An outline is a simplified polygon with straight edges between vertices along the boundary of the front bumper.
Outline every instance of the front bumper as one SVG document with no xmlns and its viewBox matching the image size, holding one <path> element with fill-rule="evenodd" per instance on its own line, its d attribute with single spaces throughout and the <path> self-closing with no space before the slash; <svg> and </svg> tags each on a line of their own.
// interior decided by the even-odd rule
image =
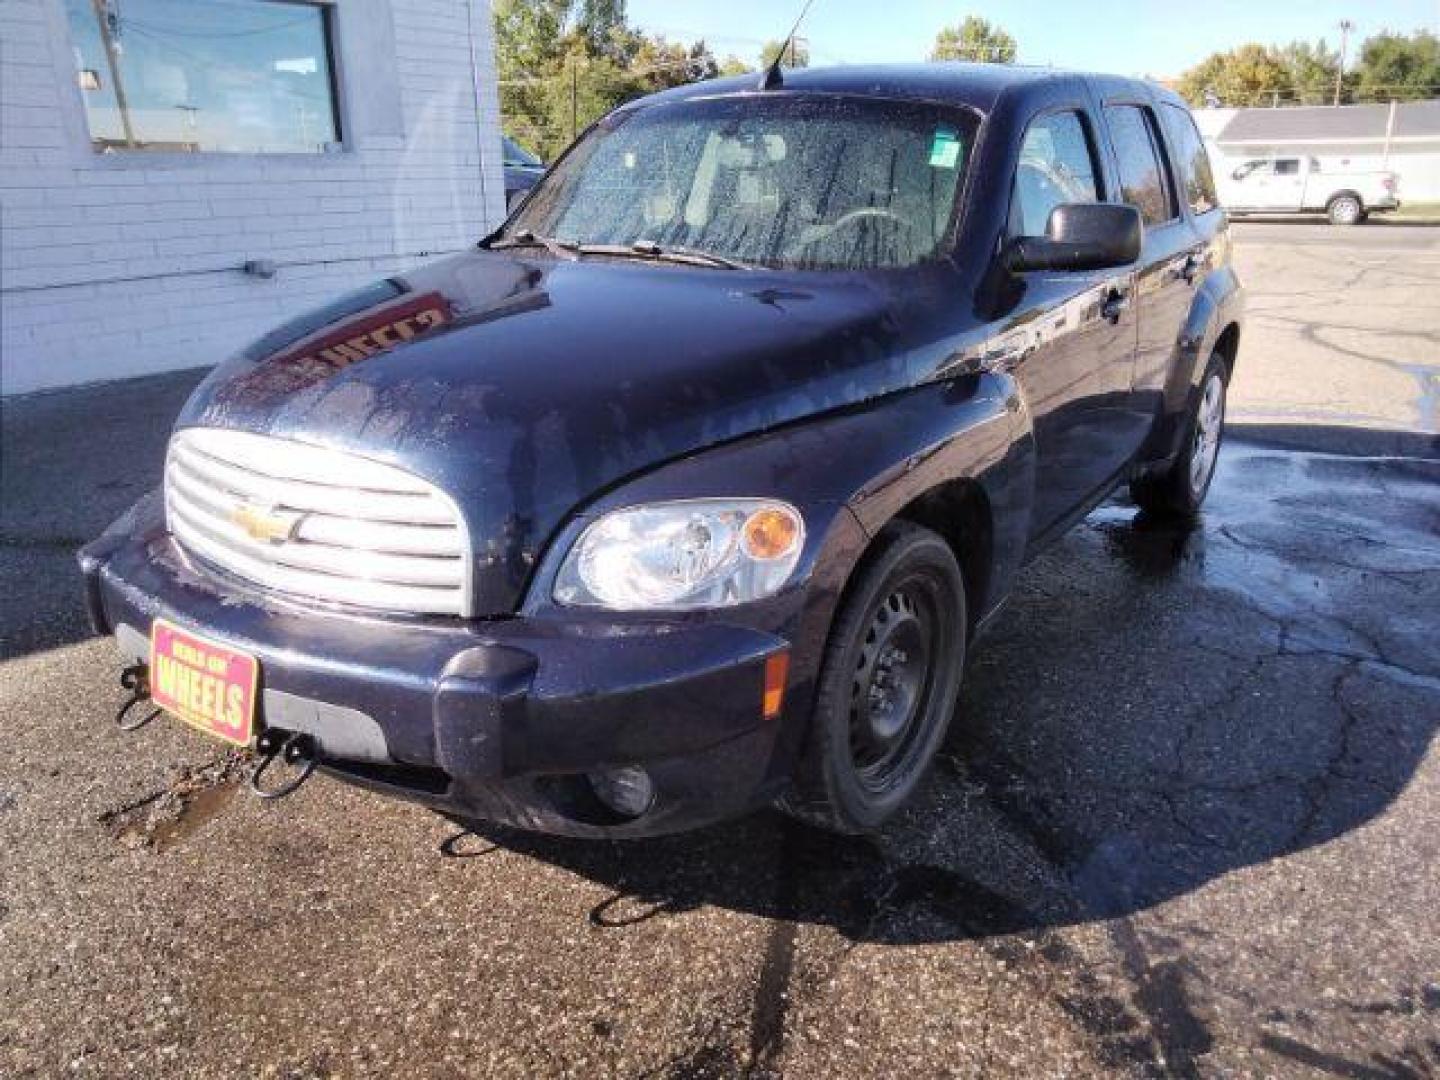
<svg viewBox="0 0 1440 1080">
<path fill-rule="evenodd" d="M 256 656 L 260 662 L 260 726 L 311 733 L 319 747 L 322 768 L 342 778 L 463 816 L 483 818 L 543 832 L 593 836 L 637 836 L 676 831 L 745 812 L 773 800 L 788 779 L 796 738 L 791 705 L 808 697 L 787 687 L 787 708 L 770 720 L 762 716 L 766 660 L 789 647 L 775 632 L 706 619 L 626 622 L 521 618 L 481 621 L 384 619 L 283 604 L 191 562 L 166 533 L 158 499 L 146 498 L 79 555 L 92 619 L 99 631 L 114 634 L 123 655 L 144 662 L 151 623 L 159 616 Z M 586 776 L 594 770 L 637 765 L 648 771 L 657 795 L 649 811 L 628 819 L 603 806 Z"/>
</svg>

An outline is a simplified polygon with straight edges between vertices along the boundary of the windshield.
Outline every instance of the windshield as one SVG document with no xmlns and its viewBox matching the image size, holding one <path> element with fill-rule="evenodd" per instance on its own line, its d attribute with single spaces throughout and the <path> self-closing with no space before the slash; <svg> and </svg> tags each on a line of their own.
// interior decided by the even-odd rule
<svg viewBox="0 0 1440 1080">
<path fill-rule="evenodd" d="M 628 247 L 636 245 L 699 252 L 752 265 L 810 269 L 860 269 L 909 266 L 934 255 L 946 235 L 970 152 L 975 123 L 967 112 L 924 105 L 828 96 L 805 97 L 748 95 L 642 108 L 605 119 L 555 167 L 506 231 L 512 237 L 526 232 L 571 244 Z"/>
</svg>

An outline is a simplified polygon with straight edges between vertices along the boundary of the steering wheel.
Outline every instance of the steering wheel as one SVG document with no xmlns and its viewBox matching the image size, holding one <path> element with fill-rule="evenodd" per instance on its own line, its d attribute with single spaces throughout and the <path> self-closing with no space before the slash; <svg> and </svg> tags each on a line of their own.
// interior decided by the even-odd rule
<svg viewBox="0 0 1440 1080">
<path fill-rule="evenodd" d="M 843 214 L 833 222 L 813 227 L 801 236 L 792 247 L 791 251 L 800 251 L 828 238 L 844 228 L 852 227 L 857 223 L 871 219 L 888 221 L 901 227 L 908 233 L 913 233 L 915 229 L 914 223 L 889 209 L 881 207 L 861 207 Z"/>
</svg>

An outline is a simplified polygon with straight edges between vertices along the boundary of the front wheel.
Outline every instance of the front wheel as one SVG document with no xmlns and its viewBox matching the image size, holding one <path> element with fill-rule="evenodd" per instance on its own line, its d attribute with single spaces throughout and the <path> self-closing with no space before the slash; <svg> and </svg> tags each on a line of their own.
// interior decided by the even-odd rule
<svg viewBox="0 0 1440 1080">
<path fill-rule="evenodd" d="M 1212 482 L 1222 440 L 1226 407 L 1228 369 L 1224 357 L 1217 353 L 1212 353 L 1201 382 L 1200 389 L 1188 418 L 1183 448 L 1173 463 L 1163 472 L 1136 478 L 1129 486 L 1134 503 L 1145 510 L 1165 514 L 1194 515 L 1203 503 Z"/>
<path fill-rule="evenodd" d="M 781 801 L 781 808 L 801 819 L 838 832 L 857 833 L 876 828 L 906 800 L 921 780 L 944 736 L 958 695 L 966 645 L 967 610 L 963 577 L 947 541 L 928 529 L 897 521 L 882 532 L 838 611 L 826 647 L 811 732 L 791 790 Z"/>
<path fill-rule="evenodd" d="M 1357 197 L 1350 195 L 1342 195 L 1332 198 L 1327 207 L 1327 216 L 1331 224 L 1339 226 L 1350 226 L 1358 224 L 1364 220 L 1365 214 L 1363 205 Z"/>
</svg>

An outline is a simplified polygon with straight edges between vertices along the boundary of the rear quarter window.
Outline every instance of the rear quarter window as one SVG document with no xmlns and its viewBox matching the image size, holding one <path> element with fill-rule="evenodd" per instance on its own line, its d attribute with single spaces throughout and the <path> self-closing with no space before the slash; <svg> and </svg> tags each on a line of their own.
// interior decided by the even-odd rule
<svg viewBox="0 0 1440 1080">
<path fill-rule="evenodd" d="M 1193 117 L 1186 109 L 1168 103 L 1162 106 L 1184 191 L 1184 196 L 1193 214 L 1198 215 L 1218 209 L 1219 205 L 1212 165 Z"/>
<path fill-rule="evenodd" d="M 1140 106 L 1119 105 L 1106 107 L 1105 113 L 1118 159 L 1122 200 L 1138 208 L 1146 225 L 1151 226 L 1168 222 L 1178 215 L 1171 195 L 1153 117 L 1148 109 Z"/>
</svg>

